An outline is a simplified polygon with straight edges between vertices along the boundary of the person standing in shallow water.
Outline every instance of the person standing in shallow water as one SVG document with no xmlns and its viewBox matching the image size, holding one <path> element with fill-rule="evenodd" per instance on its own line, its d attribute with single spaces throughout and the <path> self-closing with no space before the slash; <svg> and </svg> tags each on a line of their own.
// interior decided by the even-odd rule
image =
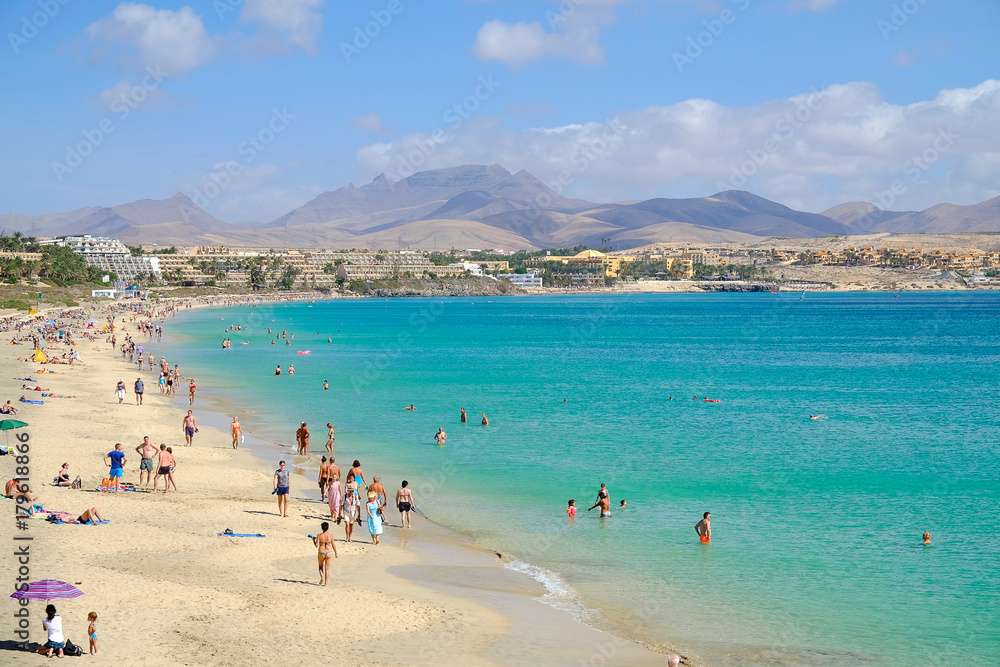
<svg viewBox="0 0 1000 667">
<path fill-rule="evenodd" d="M 460 411 L 460 423 L 464 423 L 463 424 L 468 422 L 468 416 L 465 408 L 461 406 Z"/>
<path fill-rule="evenodd" d="M 703 543 L 709 543 L 711 540 L 711 516 L 710 512 L 704 512 L 703 517 L 700 521 L 695 524 L 694 528 L 699 537 L 700 541 Z"/>
<path fill-rule="evenodd" d="M 327 428 L 327 434 L 326 449 L 331 458 L 334 453 L 335 438 L 336 436 L 335 428 L 332 422 L 327 422 L 326 426 Z"/>
<path fill-rule="evenodd" d="M 306 422 L 302 422 L 296 432 L 297 450 L 298 455 L 304 455 L 308 454 L 309 441 L 310 435 Z"/>
<path fill-rule="evenodd" d="M 238 449 L 242 434 L 242 428 L 237 416 L 233 416 L 231 425 L 232 449 Z"/>
</svg>

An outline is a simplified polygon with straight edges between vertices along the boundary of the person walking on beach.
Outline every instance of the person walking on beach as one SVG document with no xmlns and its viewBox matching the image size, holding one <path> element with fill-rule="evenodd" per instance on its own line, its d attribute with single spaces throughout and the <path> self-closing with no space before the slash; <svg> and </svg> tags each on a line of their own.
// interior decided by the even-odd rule
<svg viewBox="0 0 1000 667">
<path fill-rule="evenodd" d="M 347 542 L 351 543 L 354 523 L 357 522 L 360 526 L 360 498 L 356 478 L 353 471 L 348 473 L 346 481 L 344 501 L 342 510 L 345 528 L 345 537 Z"/>
<path fill-rule="evenodd" d="M 368 500 L 366 507 L 368 514 L 367 522 L 369 531 L 373 544 L 379 545 L 383 529 L 382 511 L 376 492 L 370 491 L 367 495 Z"/>
<path fill-rule="evenodd" d="M 332 455 L 328 464 L 328 485 L 326 491 L 327 502 L 329 506 L 331 519 L 335 520 L 339 524 L 341 520 L 341 513 L 343 497 L 343 493 L 340 481 L 341 473 L 341 468 L 335 463 L 335 459 Z"/>
<path fill-rule="evenodd" d="M 320 575 L 319 585 L 324 586 L 328 585 L 330 562 L 332 558 L 339 557 L 336 548 L 334 538 L 329 532 L 329 522 L 321 522 L 321 531 L 317 536 L 313 538 L 314 544 L 317 548 L 317 553 L 318 567 Z"/>
<path fill-rule="evenodd" d="M 411 528 L 411 512 L 413 509 L 413 497 L 407 480 L 403 480 L 400 487 L 397 491 L 395 500 L 401 519 L 401 526 L 407 528 Z"/>
<path fill-rule="evenodd" d="M 137 377 L 134 383 L 134 392 L 137 405 L 141 406 L 143 403 L 144 383 L 141 377 Z"/>
<path fill-rule="evenodd" d="M 697 535 L 699 536 L 701 543 L 709 543 L 711 540 L 711 516 L 710 512 L 704 512 L 702 519 L 696 523 L 694 527 Z"/>
<path fill-rule="evenodd" d="M 369 493 L 375 492 L 380 511 L 386 507 L 387 503 L 387 492 L 378 475 L 374 475 L 372 484 L 368 488 Z"/>
<path fill-rule="evenodd" d="M 199 431 L 196 419 L 193 415 L 192 410 L 188 410 L 182 422 L 182 426 L 187 446 L 191 446 L 193 443 L 193 437 Z"/>
<path fill-rule="evenodd" d="M 297 454 L 302 455 L 307 455 L 308 451 L 310 434 L 306 422 L 303 421 L 295 433 L 297 445 Z"/>
<path fill-rule="evenodd" d="M 361 463 L 359 460 L 355 459 L 352 464 L 351 472 L 361 487 L 367 489 L 367 483 L 364 477 L 364 474 L 361 467 Z"/>
<path fill-rule="evenodd" d="M 124 463 L 128 462 L 123 451 L 121 443 L 116 443 L 114 449 L 105 455 L 105 464 L 109 466 L 109 477 L 111 481 L 111 488 L 117 493 L 120 489 L 120 480 L 123 474 Z"/>
<path fill-rule="evenodd" d="M 139 482 L 140 486 L 147 486 L 151 483 L 154 472 L 154 458 L 157 454 L 157 448 L 150 441 L 149 436 L 144 436 L 142 443 L 135 448 L 140 457 L 140 462 L 139 467 L 140 475 Z"/>
<path fill-rule="evenodd" d="M 326 499 L 326 489 L 328 485 L 328 467 L 327 458 L 325 455 L 321 457 L 321 461 L 318 472 L 318 484 L 321 495 L 320 499 L 323 503 Z"/>
<path fill-rule="evenodd" d="M 116 388 L 116 396 L 118 400 L 118 404 L 121 405 L 124 401 L 126 394 L 126 386 L 123 380 L 120 379 L 117 383 Z"/>
<path fill-rule="evenodd" d="M 336 437 L 335 428 L 332 422 L 326 422 L 327 433 L 326 450 L 331 456 L 331 461 L 334 453 L 335 437 Z"/>
<path fill-rule="evenodd" d="M 280 516 L 287 517 L 288 497 L 290 489 L 289 471 L 287 470 L 285 461 L 279 461 L 279 466 L 274 475 L 273 482 L 273 492 L 277 497 L 278 508 Z"/>
<path fill-rule="evenodd" d="M 189 405 L 193 405 L 195 398 L 197 387 L 196 382 L 194 378 L 190 378 L 189 381 L 188 391 L 189 395 Z"/>
</svg>

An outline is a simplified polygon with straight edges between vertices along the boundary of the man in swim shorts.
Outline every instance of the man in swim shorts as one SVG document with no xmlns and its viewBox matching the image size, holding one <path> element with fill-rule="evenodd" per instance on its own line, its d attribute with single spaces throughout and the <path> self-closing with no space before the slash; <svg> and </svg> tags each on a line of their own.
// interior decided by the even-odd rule
<svg viewBox="0 0 1000 667">
<path fill-rule="evenodd" d="M 172 452 L 172 448 L 167 447 L 165 444 L 161 444 L 157 466 L 157 473 L 154 478 L 153 489 L 155 493 L 160 476 L 164 477 L 164 485 L 165 483 L 164 493 L 167 493 L 172 484 L 176 492 L 177 489 L 172 474 L 176 465 L 176 460 Z"/>
<path fill-rule="evenodd" d="M 701 542 L 706 543 L 711 541 L 711 517 L 710 512 L 704 512 L 703 517 L 700 521 L 695 524 L 694 528 L 699 537 Z"/>
<path fill-rule="evenodd" d="M 109 476 L 111 480 L 111 487 L 115 492 L 119 491 L 120 484 L 120 480 L 123 475 L 123 467 L 127 460 L 123 451 L 121 443 L 116 443 L 113 451 L 108 452 L 105 458 L 105 464 L 109 466 Z"/>
<path fill-rule="evenodd" d="M 136 400 L 136 404 L 141 406 L 143 403 L 144 383 L 141 377 L 137 377 L 134 383 L 134 392 Z"/>
<path fill-rule="evenodd" d="M 401 517 L 401 526 L 407 528 L 411 528 L 411 512 L 413 508 L 413 500 L 411 491 L 407 480 L 403 480 L 401 484 L 401 488 L 397 490 L 396 497 L 397 508 Z"/>
<path fill-rule="evenodd" d="M 326 586 L 328 582 L 330 562 L 332 558 L 339 557 L 333 537 L 329 532 L 329 522 L 321 522 L 321 532 L 313 539 L 314 543 L 317 548 L 317 558 L 320 577 L 319 585 Z"/>
<path fill-rule="evenodd" d="M 135 448 L 141 459 L 139 467 L 140 473 L 140 477 L 139 482 L 141 486 L 147 486 L 151 483 L 154 472 L 154 458 L 157 454 L 157 448 L 150 441 L 149 436 L 145 436 L 142 442 Z"/>
<path fill-rule="evenodd" d="M 192 410 L 188 410 L 183 420 L 182 425 L 187 446 L 191 446 L 193 443 L 193 437 L 198 431 L 197 421 L 193 415 Z"/>
</svg>

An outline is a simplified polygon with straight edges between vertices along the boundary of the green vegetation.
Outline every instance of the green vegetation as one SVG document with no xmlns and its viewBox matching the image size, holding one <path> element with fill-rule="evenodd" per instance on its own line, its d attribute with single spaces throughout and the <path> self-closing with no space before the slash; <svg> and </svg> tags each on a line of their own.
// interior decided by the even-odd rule
<svg viewBox="0 0 1000 667">
<path fill-rule="evenodd" d="M 37 260 L 28 260 L 18 257 L 0 257 L 0 280 L 6 283 L 16 283 L 22 280 L 38 279 L 59 286 L 95 283 L 100 280 L 101 274 L 99 270 L 88 265 L 81 256 L 64 247 L 52 245 L 40 245 L 34 237 L 24 237 L 21 233 L 17 232 L 9 236 L 0 236 L 0 251 L 12 253 L 38 253 L 42 256 Z"/>
</svg>

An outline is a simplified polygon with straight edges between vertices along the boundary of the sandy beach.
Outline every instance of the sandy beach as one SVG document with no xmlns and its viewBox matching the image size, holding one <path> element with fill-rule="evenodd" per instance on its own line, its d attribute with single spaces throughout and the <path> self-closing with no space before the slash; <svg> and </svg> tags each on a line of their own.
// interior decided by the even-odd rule
<svg viewBox="0 0 1000 667">
<path fill-rule="evenodd" d="M 5 569 L 14 580 L 18 565 L 10 547 L 15 537 L 30 536 L 30 579 L 61 579 L 83 590 L 81 598 L 56 602 L 68 638 L 87 650 L 87 613 L 98 613 L 99 661 L 132 664 L 228 664 L 362 662 L 369 665 L 419 664 L 661 665 L 665 658 L 639 645 L 592 628 L 540 602 L 542 587 L 527 577 L 509 570 L 498 555 L 464 547 L 453 535 L 418 518 L 410 531 L 398 529 L 398 514 L 389 511 L 383 545 L 373 546 L 364 527 L 354 531 L 355 542 L 346 544 L 341 526 L 332 527 L 340 557 L 333 562 L 329 587 L 317 586 L 316 550 L 307 534 L 316 533 L 327 512 L 314 482 L 303 473 L 318 468 L 319 454 L 294 459 L 289 518 L 279 517 L 271 490 L 274 465 L 245 448 L 233 451 L 228 433 L 204 424 L 222 421 L 199 396 L 211 393 L 211 387 L 202 387 L 194 409 L 202 425 L 192 447 L 185 446 L 180 422 L 188 406 L 186 396 L 166 397 L 157 392 L 156 370 L 140 372 L 146 384 L 145 405 L 135 405 L 131 389 L 138 372 L 100 334 L 95 341 L 76 340 L 80 363 L 44 366 L 26 361 L 32 350 L 30 342 L 10 345 L 11 333 L 0 334 L 0 382 L 30 434 L 30 486 L 46 509 L 78 514 L 94 506 L 110 523 L 93 526 L 49 523 L 41 514 L 27 520 L 27 530 L 15 527 L 15 502 L 4 498 Z M 108 471 L 101 460 L 120 441 L 127 457 L 123 482 L 139 483 L 139 457 L 134 450 L 145 436 L 174 448 L 178 492 L 107 493 L 95 490 Z M 13 615 L 19 605 L 4 595 L 3 662 L 42 665 L 45 657 L 17 651 Z M 18 396 L 39 397 L 20 388 L 25 378 L 64 397 L 45 397 L 43 406 L 18 403 Z M 30 641 L 44 643 L 44 602 L 30 603 Z M 53 487 L 50 483 L 64 461 L 83 482 L 80 490 Z M 119 314 L 117 336 L 128 333 L 155 353 L 157 347 Z M 5 481 L 14 476 L 14 456 L 2 456 L 0 466 Z M 224 529 L 267 535 L 262 538 L 218 537 Z M 120 406 L 113 389 L 120 378 L 130 390 Z M 67 346 L 49 343 L 50 352 L 63 352 Z M 341 463 L 353 453 L 337 452 Z M 387 481 L 391 495 L 397 481 Z"/>
</svg>

